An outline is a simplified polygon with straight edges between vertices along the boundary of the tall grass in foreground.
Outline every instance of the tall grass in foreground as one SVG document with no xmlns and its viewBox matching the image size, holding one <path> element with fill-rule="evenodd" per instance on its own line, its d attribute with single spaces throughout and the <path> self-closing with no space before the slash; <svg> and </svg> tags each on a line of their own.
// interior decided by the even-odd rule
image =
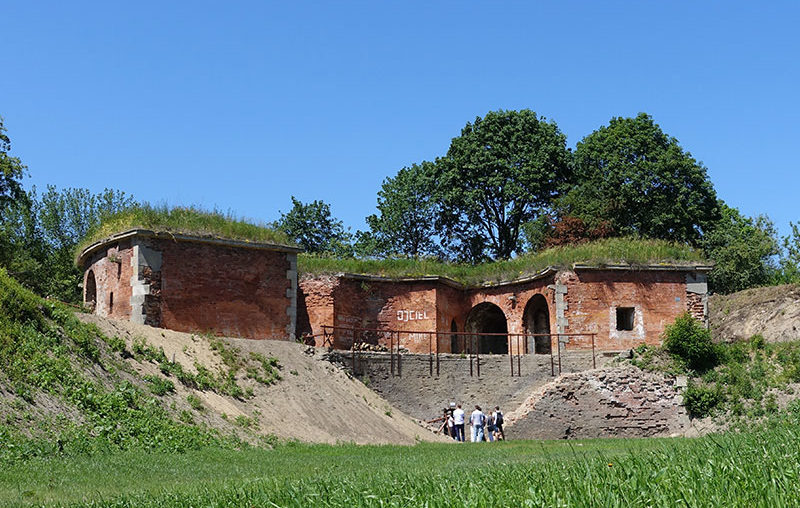
<svg viewBox="0 0 800 508">
<path fill-rule="evenodd" d="M 116 495 L 92 496 L 92 482 L 99 484 L 107 478 L 82 478 L 88 501 L 61 506 L 144 507 L 213 506 L 361 507 L 530 506 L 622 507 L 725 506 L 771 507 L 796 506 L 800 481 L 800 414 L 795 407 L 788 418 L 778 419 L 752 433 L 716 435 L 697 439 L 585 441 L 581 442 L 513 442 L 497 444 L 421 445 L 414 447 L 301 446 L 216 454 L 213 459 L 188 461 L 175 456 L 184 466 L 175 469 L 176 481 L 172 484 L 158 468 L 147 469 L 136 463 L 123 466 L 138 476 L 136 484 L 140 490 L 157 478 L 161 486 L 156 491 L 138 492 L 129 486 Z M 71 464 L 26 463 L 27 477 L 58 479 L 62 485 L 80 472 Z M 204 475 L 213 474 L 212 467 L 227 481 L 211 481 Z M 12 468 L 11 475 L 24 473 Z M 32 489 L 48 487 L 36 484 Z"/>
<path fill-rule="evenodd" d="M 532 254 L 525 254 L 512 259 L 475 264 L 444 263 L 433 259 L 419 259 L 397 258 L 380 260 L 368 259 L 341 259 L 301 254 L 298 258 L 299 272 L 316 274 L 341 272 L 361 274 L 371 274 L 389 277 L 415 277 L 429 275 L 445 276 L 465 284 L 505 281 L 536 273 L 550 266 L 559 267 L 568 267 L 575 263 L 587 263 L 599 266 L 618 263 L 637 265 L 702 263 L 704 259 L 701 252 L 686 245 L 659 240 L 644 240 L 625 238 L 613 238 L 577 245 L 556 247 Z"/>
<path fill-rule="evenodd" d="M 208 236 L 236 240 L 283 244 L 293 244 L 284 233 L 264 223 L 256 224 L 217 210 L 208 211 L 193 207 L 181 207 L 171 208 L 165 205 L 158 206 L 143 204 L 103 218 L 99 225 L 87 234 L 86 238 L 76 247 L 76 255 L 92 243 L 114 234 L 131 229 L 138 228 L 202 236 Z"/>
</svg>

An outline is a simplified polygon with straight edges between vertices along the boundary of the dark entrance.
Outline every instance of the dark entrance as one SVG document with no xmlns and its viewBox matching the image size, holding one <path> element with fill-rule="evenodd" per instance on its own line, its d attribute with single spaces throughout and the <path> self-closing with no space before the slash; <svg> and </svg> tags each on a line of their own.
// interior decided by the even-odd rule
<svg viewBox="0 0 800 508">
<path fill-rule="evenodd" d="M 458 327 L 455 319 L 453 319 L 451 323 L 451 332 L 454 332 L 451 335 L 451 353 L 459 353 L 463 352 L 461 347 L 461 343 L 459 335 L 455 332 L 458 332 Z"/>
<path fill-rule="evenodd" d="M 93 271 L 89 269 L 86 280 L 86 284 L 84 296 L 84 302 L 87 307 L 94 311 L 96 307 L 97 298 L 96 293 L 96 280 Z"/>
<path fill-rule="evenodd" d="M 548 334 L 548 336 L 529 336 L 526 341 L 527 351 L 539 354 L 550 354 L 551 350 L 550 324 L 548 307 L 546 299 L 542 294 L 536 294 L 527 303 L 523 316 L 523 322 L 526 334 Z"/>
<path fill-rule="evenodd" d="M 507 322 L 506 318 L 502 310 L 495 304 L 485 302 L 475 306 L 470 312 L 467 318 L 465 326 L 465 332 L 474 333 L 493 333 L 508 334 Z M 468 344 L 469 349 L 474 350 L 480 343 L 480 348 L 479 352 L 482 354 L 508 354 L 508 338 L 506 334 L 500 336 L 467 336 L 468 342 L 473 344 Z"/>
</svg>

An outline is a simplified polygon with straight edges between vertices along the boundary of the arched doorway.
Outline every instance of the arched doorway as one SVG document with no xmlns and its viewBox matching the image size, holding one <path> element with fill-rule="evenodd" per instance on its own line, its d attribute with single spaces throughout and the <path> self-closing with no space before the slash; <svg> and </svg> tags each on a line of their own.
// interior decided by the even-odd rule
<svg viewBox="0 0 800 508">
<path fill-rule="evenodd" d="M 538 354 L 550 354 L 551 350 L 550 323 L 548 306 L 546 298 L 540 294 L 536 294 L 527 302 L 523 317 L 523 323 L 526 334 L 548 334 L 548 336 L 530 336 L 526 341 L 528 351 Z"/>
<path fill-rule="evenodd" d="M 450 348 L 451 353 L 459 353 L 463 352 L 461 346 L 458 333 L 457 335 L 458 329 L 457 324 L 454 318 L 451 323 L 451 332 L 452 332 L 450 337 L 451 341 L 451 350 Z"/>
<path fill-rule="evenodd" d="M 97 296 L 96 280 L 93 271 L 89 270 L 87 274 L 85 287 L 84 294 L 84 304 L 88 307 L 94 312 L 96 308 Z"/>
<path fill-rule="evenodd" d="M 502 310 L 496 305 L 488 302 L 484 302 L 473 307 L 467 318 L 465 326 L 465 332 L 485 334 L 490 333 L 507 334 L 508 330 L 506 317 Z M 474 349 L 476 344 L 480 344 L 479 354 L 508 354 L 508 338 L 505 334 L 504 336 L 469 336 L 467 341 L 473 343 L 472 347 L 468 346 L 470 350 Z"/>
</svg>

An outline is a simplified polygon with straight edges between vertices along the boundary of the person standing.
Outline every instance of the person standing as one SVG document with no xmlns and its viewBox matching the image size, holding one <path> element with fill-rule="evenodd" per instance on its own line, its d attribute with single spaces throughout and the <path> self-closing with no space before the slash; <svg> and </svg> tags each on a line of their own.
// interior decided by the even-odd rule
<svg viewBox="0 0 800 508">
<path fill-rule="evenodd" d="M 496 406 L 494 411 L 491 416 L 495 430 L 497 438 L 500 439 L 505 440 L 503 425 L 504 420 L 502 412 L 500 410 L 499 406 Z"/>
<path fill-rule="evenodd" d="M 446 421 L 447 425 L 448 435 L 454 439 L 456 439 L 455 427 L 453 413 L 452 411 L 447 411 L 446 417 Z"/>
<path fill-rule="evenodd" d="M 453 416 L 455 433 L 455 438 L 457 441 L 464 442 L 465 438 L 465 413 L 462 408 L 460 403 L 453 412 Z"/>
<path fill-rule="evenodd" d="M 484 440 L 484 428 L 486 420 L 486 416 L 481 410 L 480 406 L 476 405 L 474 410 L 471 414 L 470 420 L 471 426 L 471 442 L 480 442 Z"/>
</svg>

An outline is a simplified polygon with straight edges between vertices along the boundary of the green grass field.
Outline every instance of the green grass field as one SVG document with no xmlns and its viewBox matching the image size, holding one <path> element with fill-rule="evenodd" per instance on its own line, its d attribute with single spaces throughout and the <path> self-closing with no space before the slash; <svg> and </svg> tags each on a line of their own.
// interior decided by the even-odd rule
<svg viewBox="0 0 800 508">
<path fill-rule="evenodd" d="M 156 507 L 201 506 L 340 506 L 344 507 L 415 506 L 437 507 L 452 506 L 586 506 L 609 507 L 652 506 L 731 506 L 768 507 L 797 506 L 800 483 L 800 424 L 796 412 L 754 432 L 711 436 L 697 439 L 646 439 L 539 442 L 528 441 L 487 444 L 421 444 L 412 447 L 335 445 L 282 445 L 272 450 L 252 449 L 238 451 L 209 448 L 178 454 L 132 451 L 101 455 L 29 460 L 4 464 L 0 476 L 0 506 L 135 506 Z"/>
</svg>

